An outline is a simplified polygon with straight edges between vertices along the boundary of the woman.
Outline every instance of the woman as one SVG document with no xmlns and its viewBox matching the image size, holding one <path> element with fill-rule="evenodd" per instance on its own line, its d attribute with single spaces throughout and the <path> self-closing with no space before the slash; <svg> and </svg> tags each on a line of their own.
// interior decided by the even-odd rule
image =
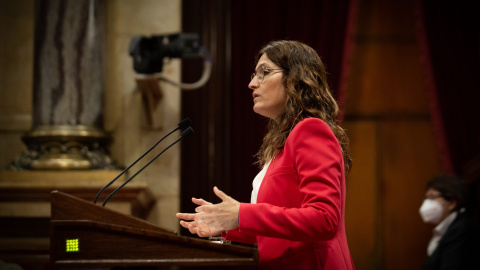
<svg viewBox="0 0 480 270">
<path fill-rule="evenodd" d="M 223 202 L 214 205 L 201 199 L 191 199 L 197 206 L 195 214 L 178 213 L 177 217 L 184 220 L 179 223 L 192 233 L 205 237 L 220 234 L 227 240 L 258 244 L 260 269 L 354 269 L 347 243 L 344 224 L 345 202 L 345 170 L 349 170 L 351 162 L 348 152 L 348 139 L 344 131 L 337 123 L 338 107 L 330 92 L 327 84 L 325 68 L 319 56 L 311 47 L 297 41 L 275 41 L 266 45 L 259 53 L 256 59 L 256 67 L 249 86 L 253 91 L 253 110 L 260 115 L 270 118 L 267 134 L 257 155 L 261 171 L 253 181 L 252 203 L 240 203 L 214 187 L 214 192 Z"/>
</svg>

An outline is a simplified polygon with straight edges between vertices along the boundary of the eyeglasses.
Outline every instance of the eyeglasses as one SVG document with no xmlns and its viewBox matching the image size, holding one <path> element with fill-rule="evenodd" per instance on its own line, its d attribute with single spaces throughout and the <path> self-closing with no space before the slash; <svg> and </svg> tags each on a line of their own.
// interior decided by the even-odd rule
<svg viewBox="0 0 480 270">
<path fill-rule="evenodd" d="M 271 70 L 284 70 L 280 68 L 267 68 L 262 65 L 256 70 L 256 72 L 251 75 L 251 80 L 253 80 L 256 76 L 257 78 L 259 83 L 261 83 L 263 82 L 265 77 L 278 72 L 271 72 Z"/>
<path fill-rule="evenodd" d="M 444 198 L 442 194 L 430 194 L 432 195 L 428 195 L 427 198 L 428 199 L 434 200 L 438 198 Z"/>
</svg>

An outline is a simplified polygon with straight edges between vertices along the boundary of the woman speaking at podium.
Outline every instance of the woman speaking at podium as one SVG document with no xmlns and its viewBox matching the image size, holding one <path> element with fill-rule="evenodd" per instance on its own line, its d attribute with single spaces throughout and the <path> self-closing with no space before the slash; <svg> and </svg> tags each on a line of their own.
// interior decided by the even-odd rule
<svg viewBox="0 0 480 270">
<path fill-rule="evenodd" d="M 181 219 L 180 224 L 192 233 L 204 238 L 220 234 L 227 240 L 259 245 L 259 269 L 334 269 L 349 270 L 354 268 L 347 242 L 344 223 L 346 191 L 345 182 L 345 171 L 350 170 L 351 162 L 348 151 L 348 139 L 344 131 L 337 123 L 338 106 L 328 87 L 324 65 L 315 50 L 305 44 L 294 41 L 275 41 L 268 44 L 258 52 L 255 72 L 252 75 L 249 87 L 253 92 L 253 111 L 270 119 L 268 130 L 257 156 L 261 171 L 254 179 L 251 203 L 241 203 L 230 197 L 214 186 L 214 193 L 223 201 L 218 204 L 212 204 L 202 199 L 191 199 L 197 206 L 194 214 L 178 213 L 177 217 Z"/>
</svg>

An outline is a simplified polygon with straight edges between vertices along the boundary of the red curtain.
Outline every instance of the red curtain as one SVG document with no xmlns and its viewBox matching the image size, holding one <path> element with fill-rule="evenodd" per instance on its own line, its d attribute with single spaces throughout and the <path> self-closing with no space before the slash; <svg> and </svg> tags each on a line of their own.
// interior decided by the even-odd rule
<svg viewBox="0 0 480 270">
<path fill-rule="evenodd" d="M 458 1 L 417 0 L 417 15 L 418 37 L 420 44 L 432 118 L 434 123 L 444 172 L 462 175 L 466 166 L 480 151 L 480 83 L 479 79 L 480 71 L 480 22 L 475 2 L 462 0 Z"/>
</svg>

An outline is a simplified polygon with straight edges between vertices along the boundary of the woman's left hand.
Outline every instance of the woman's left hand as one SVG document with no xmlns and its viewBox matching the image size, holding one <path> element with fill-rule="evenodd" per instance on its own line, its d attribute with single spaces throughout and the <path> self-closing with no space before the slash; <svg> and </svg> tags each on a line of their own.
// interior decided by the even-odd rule
<svg viewBox="0 0 480 270">
<path fill-rule="evenodd" d="M 214 187 L 214 193 L 223 201 L 218 204 L 212 204 L 201 199 L 197 199 L 193 198 L 192 201 L 199 206 L 195 210 L 196 214 L 182 213 L 177 213 L 176 216 L 181 219 L 183 219 L 180 223 L 182 227 L 187 228 L 192 234 L 196 234 L 201 237 L 207 237 L 217 235 L 224 231 L 234 229 L 238 227 L 238 218 L 240 203 L 224 193 L 216 187 Z"/>
</svg>

